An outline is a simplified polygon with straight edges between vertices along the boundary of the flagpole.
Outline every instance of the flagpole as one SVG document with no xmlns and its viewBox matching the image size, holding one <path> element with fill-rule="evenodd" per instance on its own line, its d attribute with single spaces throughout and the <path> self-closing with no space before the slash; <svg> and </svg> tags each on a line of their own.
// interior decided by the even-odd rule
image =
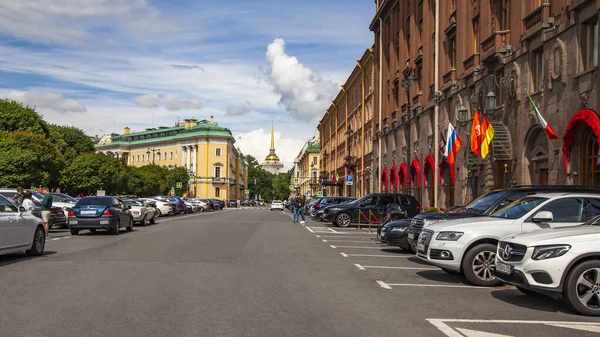
<svg viewBox="0 0 600 337">
<path fill-rule="evenodd" d="M 439 100 L 434 100 L 433 124 L 434 128 L 433 132 L 434 136 L 434 164 L 432 169 L 433 171 L 433 204 L 432 206 L 437 208 L 438 204 L 438 192 L 439 158 L 439 106 Z M 435 52 L 434 69 L 434 95 L 436 95 L 439 90 L 439 86 L 438 82 L 439 78 L 439 47 L 440 25 L 440 5 L 438 0 L 435 0 L 435 44 L 434 48 Z"/>
</svg>

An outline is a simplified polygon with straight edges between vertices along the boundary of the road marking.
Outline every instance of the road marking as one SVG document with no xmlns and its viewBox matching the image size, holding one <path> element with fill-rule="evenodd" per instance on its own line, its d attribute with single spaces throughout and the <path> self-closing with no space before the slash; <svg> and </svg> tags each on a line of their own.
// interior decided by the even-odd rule
<svg viewBox="0 0 600 337">
<path fill-rule="evenodd" d="M 489 327 L 490 324 L 522 324 L 531 325 L 535 324 L 551 326 L 582 331 L 595 332 L 600 332 L 600 323 L 596 322 L 567 322 L 553 321 L 501 320 L 469 319 L 431 319 L 425 319 L 437 328 L 448 337 L 506 337 L 506 335 L 495 334 L 487 332 L 475 330 L 471 330 L 462 328 L 454 328 L 450 327 L 449 323 L 481 323 Z"/>
<path fill-rule="evenodd" d="M 386 266 L 363 266 L 358 264 L 354 264 L 361 270 L 366 270 L 367 268 L 374 269 L 388 269 L 409 270 L 439 270 L 439 268 L 419 267 L 406 267 Z"/>
<path fill-rule="evenodd" d="M 457 328 L 458 332 L 459 331 L 467 337 L 514 337 L 514 336 L 499 334 L 486 332 L 482 331 L 466 329 L 462 328 Z"/>
<path fill-rule="evenodd" d="M 333 245 L 330 247 L 335 248 L 346 248 L 363 249 L 381 249 L 381 247 L 375 246 L 377 247 L 372 247 L 354 246 L 333 246 Z"/>
<path fill-rule="evenodd" d="M 390 290 L 393 289 L 390 286 L 383 281 L 379 280 L 376 281 L 381 287 L 382 288 Z"/>
<path fill-rule="evenodd" d="M 56 241 L 62 239 L 60 238 L 52 238 L 49 240 Z"/>
<path fill-rule="evenodd" d="M 340 242 L 357 243 L 369 243 L 373 241 L 371 240 L 365 240 L 361 241 L 353 240 L 327 240 L 330 242 Z M 324 240 L 324 242 L 328 242 L 326 241 Z"/>
<path fill-rule="evenodd" d="M 374 257 L 393 258 L 405 258 L 414 257 L 414 255 L 386 255 L 366 254 L 347 254 L 341 253 L 343 254 L 347 257 L 351 256 L 352 257 Z"/>
<path fill-rule="evenodd" d="M 336 249 L 337 247 L 333 245 L 330 245 L 331 248 Z"/>
<path fill-rule="evenodd" d="M 315 233 L 311 228 L 307 226 L 308 227 L 305 227 L 309 232 L 314 233 Z"/>
<path fill-rule="evenodd" d="M 316 235 L 317 239 L 318 238 L 322 237 L 320 235 Z"/>
<path fill-rule="evenodd" d="M 559 327 L 572 329 L 577 330 L 592 332 L 596 332 L 600 333 L 600 325 L 576 325 L 568 323 L 569 324 L 545 324 L 547 325 Z"/>
<path fill-rule="evenodd" d="M 343 253 L 340 253 L 342 256 L 347 258 L 348 256 L 348 255 L 342 252 Z"/>
<path fill-rule="evenodd" d="M 424 284 L 402 283 L 386 283 L 390 286 L 405 287 L 428 287 L 451 288 L 459 288 L 482 289 L 497 289 L 495 290 L 503 289 L 507 289 L 509 288 L 497 287 L 482 287 L 465 285 L 455 284 Z"/>
<path fill-rule="evenodd" d="M 322 241 L 326 243 L 329 242 L 327 240 L 323 239 Z"/>
<path fill-rule="evenodd" d="M 334 238 L 339 239 L 345 237 L 343 236 L 347 236 L 348 239 L 361 239 L 372 240 L 376 238 L 376 237 L 374 234 L 372 238 L 366 237 L 364 237 L 364 234 L 356 233 L 354 234 L 358 234 L 359 235 L 355 237 L 351 235 L 317 235 L 317 237 L 328 238 Z"/>
</svg>

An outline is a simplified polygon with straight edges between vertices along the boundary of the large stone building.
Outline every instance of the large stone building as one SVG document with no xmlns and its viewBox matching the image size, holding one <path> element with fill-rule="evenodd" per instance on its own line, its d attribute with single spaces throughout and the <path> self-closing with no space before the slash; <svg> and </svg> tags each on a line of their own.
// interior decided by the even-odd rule
<svg viewBox="0 0 600 337">
<path fill-rule="evenodd" d="M 289 183 L 293 186 L 295 194 L 300 194 L 307 197 L 316 196 L 321 189 L 321 183 L 319 177 L 321 143 L 319 137 L 318 131 L 313 138 L 305 143 L 294 161 L 294 165 L 290 175 L 291 182 Z"/>
<path fill-rule="evenodd" d="M 325 195 L 361 196 L 371 192 L 372 166 L 374 99 L 374 72 L 373 48 L 369 48 L 365 52 L 349 77 L 319 123 L 318 127 L 321 141 L 321 177 Z M 349 186 L 344 182 L 347 175 L 353 175 L 353 185 Z M 337 183 L 333 180 L 339 176 Z"/>
<path fill-rule="evenodd" d="M 265 161 L 261 164 L 262 168 L 269 172 L 273 174 L 278 174 L 285 164 L 281 163 L 279 158 L 275 152 L 274 129 L 274 120 L 272 123 L 270 149 L 269 153 L 265 159 Z"/>
<path fill-rule="evenodd" d="M 376 0 L 376 16 L 370 26 L 375 35 L 375 126 L 373 171 L 376 191 L 395 190 L 413 193 L 425 207 L 438 204 L 441 208 L 463 203 L 488 189 L 503 187 L 513 184 L 557 184 L 600 185 L 600 168 L 598 164 L 600 133 L 598 75 L 598 23 L 600 4 L 597 0 L 457 0 L 437 1 L 439 7 L 436 14 L 436 0 L 403 1 L 395 0 Z M 475 109 L 483 112 L 496 130 L 490 153 L 484 160 L 471 154 L 469 140 Z M 463 141 L 454 166 L 448 165 L 438 151 L 450 121 L 456 127 Z M 547 137 L 532 109 L 526 90 L 560 139 L 552 140 Z M 436 193 L 433 186 L 436 180 L 440 185 Z"/>
<path fill-rule="evenodd" d="M 234 145 L 235 141 L 229 129 L 219 126 L 211 116 L 210 120 L 185 119 L 184 123 L 179 123 L 173 127 L 149 128 L 142 132 L 131 132 L 130 127 L 125 127 L 122 135 L 114 134 L 96 146 L 96 150 L 105 153 L 111 153 L 118 157 L 123 158 L 128 165 L 136 166 L 153 165 L 160 165 L 168 168 L 185 167 L 190 174 L 188 195 L 191 197 L 228 199 L 244 199 L 244 190 L 247 185 L 247 165 L 242 154 Z"/>
</svg>

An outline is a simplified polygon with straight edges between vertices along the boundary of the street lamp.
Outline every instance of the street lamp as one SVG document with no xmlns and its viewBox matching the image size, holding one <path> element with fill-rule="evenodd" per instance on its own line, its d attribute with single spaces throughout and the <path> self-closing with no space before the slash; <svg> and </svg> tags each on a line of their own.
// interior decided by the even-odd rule
<svg viewBox="0 0 600 337">
<path fill-rule="evenodd" d="M 351 139 L 350 139 L 353 132 L 353 131 L 349 125 L 348 128 L 346 132 L 347 138 L 348 155 L 347 158 L 347 175 L 352 173 L 353 169 L 353 165 L 351 155 Z M 351 196 L 351 186 L 348 186 L 348 195 Z"/>
<path fill-rule="evenodd" d="M 147 155 L 151 155 L 149 154 L 152 153 L 152 165 L 155 165 L 155 152 L 160 156 L 161 154 L 159 149 L 153 148 L 148 148 L 148 151 L 146 153 Z"/>
<path fill-rule="evenodd" d="M 496 94 L 491 90 L 487 93 L 486 98 L 486 109 L 488 113 L 493 114 L 493 113 L 496 108 Z"/>
<path fill-rule="evenodd" d="M 468 117 L 468 112 L 467 108 L 463 105 L 461 105 L 458 111 L 459 115 L 458 113 L 459 123 L 463 126 L 465 126 L 467 123 L 469 118 Z"/>
<path fill-rule="evenodd" d="M 406 158 L 407 156 L 407 161 L 410 166 L 411 160 L 410 161 L 411 153 L 411 120 L 410 116 L 411 112 L 410 95 L 410 89 L 412 82 L 416 80 L 414 75 L 414 71 L 407 60 L 405 69 L 403 70 L 403 74 L 404 78 L 402 82 L 402 86 L 405 90 L 407 98 L 406 118 L 407 122 L 407 153 Z"/>
</svg>

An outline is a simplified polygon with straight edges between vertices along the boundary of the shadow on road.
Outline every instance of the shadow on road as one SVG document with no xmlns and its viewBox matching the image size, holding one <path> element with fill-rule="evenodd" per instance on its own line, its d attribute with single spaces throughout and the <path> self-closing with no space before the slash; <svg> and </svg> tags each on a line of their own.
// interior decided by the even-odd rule
<svg viewBox="0 0 600 337">
<path fill-rule="evenodd" d="M 573 315 L 577 315 L 569 310 L 562 302 L 562 298 L 555 299 L 542 295 L 536 295 L 534 296 L 526 295 L 515 289 L 503 289 L 494 291 L 491 294 L 494 298 L 509 304 L 528 309 L 531 309 L 539 311 L 556 313 L 557 312 Z"/>
<path fill-rule="evenodd" d="M 416 274 L 428 280 L 447 284 L 454 285 L 470 285 L 466 281 L 461 275 L 455 274 L 449 274 L 445 272 L 441 270 L 434 270 L 420 271 Z"/>
<path fill-rule="evenodd" d="M 34 259 L 43 259 L 44 257 L 48 257 L 57 253 L 56 251 L 44 251 L 43 255 L 41 257 L 29 256 L 24 253 L 16 253 L 4 255 L 0 256 L 0 267 L 8 266 L 9 265 Z"/>
<path fill-rule="evenodd" d="M 106 230 L 98 230 L 94 232 L 90 232 L 89 230 L 83 230 L 79 232 L 78 236 L 116 236 L 125 235 L 137 232 L 137 229 L 134 228 L 131 232 L 128 232 L 123 229 L 122 228 L 118 235 L 113 235 Z"/>
<path fill-rule="evenodd" d="M 381 251 L 383 252 L 396 254 L 401 255 L 411 255 L 411 254 L 399 248 L 393 249 L 395 248 L 382 248 Z M 388 247 L 387 245 L 386 247 Z"/>
</svg>

